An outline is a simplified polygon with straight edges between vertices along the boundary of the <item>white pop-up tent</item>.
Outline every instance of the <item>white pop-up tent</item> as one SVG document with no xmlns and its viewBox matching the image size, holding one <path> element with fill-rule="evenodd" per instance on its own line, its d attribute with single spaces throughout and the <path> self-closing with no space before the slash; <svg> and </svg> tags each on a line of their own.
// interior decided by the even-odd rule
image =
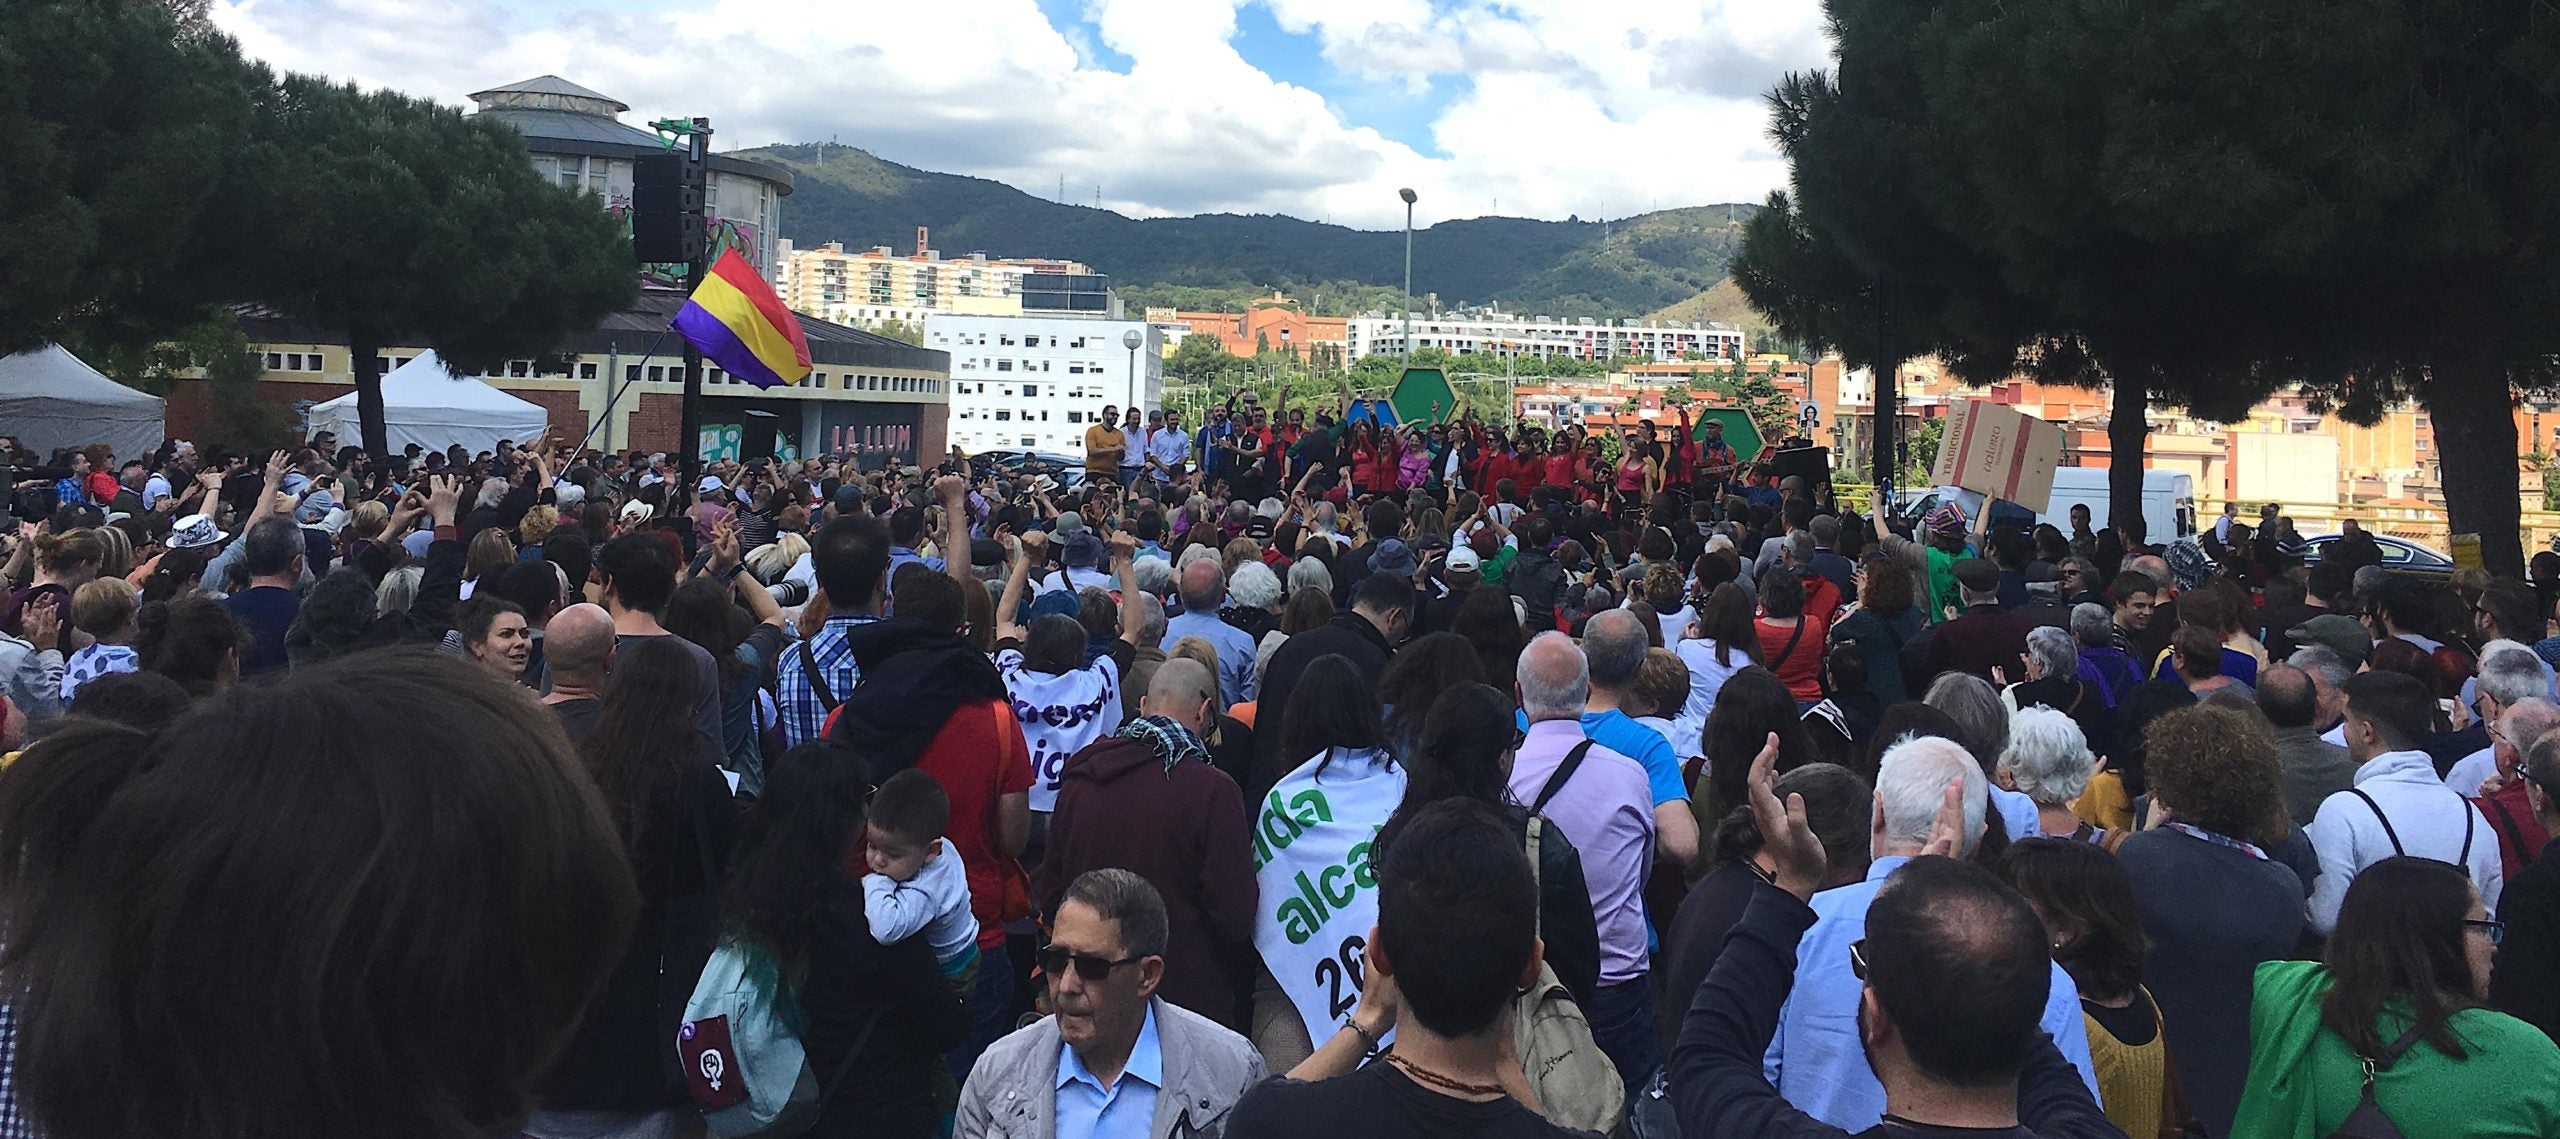
<svg viewBox="0 0 2560 1139">
<path fill-rule="evenodd" d="M 140 456 L 159 446 L 165 439 L 165 400 L 106 378 L 57 344 L 0 358 L 0 434 L 15 435 L 28 450 L 41 457 L 58 448 L 104 443 L 120 458 Z"/>
<path fill-rule="evenodd" d="M 441 451 L 456 443 L 475 453 L 494 449 L 497 441 L 531 442 L 546 429 L 549 414 L 542 406 L 509 394 L 479 379 L 453 375 L 433 351 L 426 351 L 382 376 L 381 382 L 388 449 L 397 454 L 414 442 L 429 451 Z M 362 441 L 357 393 L 350 393 L 312 406 L 308 413 L 308 432 L 331 431 L 343 445 Z"/>
</svg>

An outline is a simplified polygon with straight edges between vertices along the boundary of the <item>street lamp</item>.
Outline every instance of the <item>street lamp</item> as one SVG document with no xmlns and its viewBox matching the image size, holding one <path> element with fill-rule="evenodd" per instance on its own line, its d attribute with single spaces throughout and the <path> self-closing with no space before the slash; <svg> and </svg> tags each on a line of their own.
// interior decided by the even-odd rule
<svg viewBox="0 0 2560 1139">
<path fill-rule="evenodd" d="M 1133 328 L 1125 332 L 1122 338 L 1123 346 L 1129 350 L 1130 366 L 1129 380 L 1130 390 L 1128 406 L 1134 408 L 1139 407 L 1138 392 L 1138 376 L 1135 358 L 1138 348 L 1144 343 L 1145 337 L 1141 332 Z"/>
<path fill-rule="evenodd" d="M 1413 346 L 1411 322 L 1412 283 L 1411 276 L 1412 254 L 1412 231 L 1413 209 L 1417 199 L 1416 192 L 1410 188 L 1401 188 L 1397 193 L 1407 208 L 1404 235 L 1404 334 L 1403 351 L 1405 360 L 1409 364 Z"/>
</svg>

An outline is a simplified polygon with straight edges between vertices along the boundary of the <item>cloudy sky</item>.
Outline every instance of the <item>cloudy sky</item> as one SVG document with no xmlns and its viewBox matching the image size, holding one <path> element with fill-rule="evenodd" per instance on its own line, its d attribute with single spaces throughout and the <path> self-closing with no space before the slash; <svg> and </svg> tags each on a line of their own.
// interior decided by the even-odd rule
<svg viewBox="0 0 2560 1139">
<path fill-rule="evenodd" d="M 1760 96 L 1787 70 L 1826 66 L 1819 0 L 613 0 L 214 0 L 213 19 L 270 64 L 463 104 L 465 93 L 550 72 L 631 103 L 630 123 L 670 114 L 711 116 L 723 150 L 773 142 L 838 140 L 908 165 L 997 179 L 1042 197 L 1094 202 L 1134 215 L 1265 211 L 1378 229 L 1401 224 L 1400 185 L 1418 189 L 1417 223 L 1485 215 L 1611 218 L 1663 207 L 1758 200 L 1786 177 L 1769 141 Z"/>
</svg>

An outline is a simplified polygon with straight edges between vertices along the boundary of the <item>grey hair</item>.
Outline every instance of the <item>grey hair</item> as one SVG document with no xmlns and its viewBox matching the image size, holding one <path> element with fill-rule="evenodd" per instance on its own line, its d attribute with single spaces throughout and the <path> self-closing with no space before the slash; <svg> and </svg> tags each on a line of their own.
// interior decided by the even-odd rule
<svg viewBox="0 0 2560 1139">
<path fill-rule="evenodd" d="M 1264 497 L 1256 507 L 1255 514 L 1258 518 L 1276 520 L 1282 516 L 1285 511 L 1285 507 L 1281 500 L 1275 497 Z"/>
<path fill-rule="evenodd" d="M 1981 768 L 1959 743 L 1939 737 L 1911 736 L 1892 745 L 1880 757 L 1876 788 L 1883 820 L 1883 842 L 1911 849 L 1926 843 L 1950 779 L 1960 778 L 1964 833 L 1963 854 L 1969 856 L 1982 835 L 1988 802 L 1988 781 Z"/>
<path fill-rule="evenodd" d="M 1142 590 L 1136 601 L 1139 609 L 1138 646 L 1142 648 L 1159 646 L 1166 631 L 1168 620 L 1163 602 L 1151 592 Z"/>
<path fill-rule="evenodd" d="M 2560 728 L 2560 706 L 2540 697 L 2526 697 L 2507 705 L 2499 720 L 2502 734 L 2511 746 L 2520 754 L 2528 751 L 2545 736 Z"/>
<path fill-rule="evenodd" d="M 746 556 L 745 560 L 751 572 L 755 573 L 759 580 L 769 584 L 781 581 L 799 557 L 810 552 L 806 538 L 799 534 L 786 532 L 778 535 L 773 542 L 758 547 Z"/>
<path fill-rule="evenodd" d="M 1967 673 L 1947 672 L 1937 677 L 1927 690 L 1923 702 L 1945 713 L 1955 721 L 1963 736 L 1964 746 L 1978 757 L 1986 770 L 2007 747 L 2008 709 L 1988 681 Z"/>
<path fill-rule="evenodd" d="M 1616 690 L 1632 683 L 1646 656 L 1649 640 L 1636 616 L 1623 608 L 1593 614 L 1586 625 L 1582 645 L 1591 684 Z"/>
<path fill-rule="evenodd" d="M 2357 596 L 2368 596 L 2377 592 L 2381 589 L 2386 579 L 2386 572 L 2380 566 L 2369 565 L 2359 567 L 2351 577 L 2351 589 Z"/>
<path fill-rule="evenodd" d="M 1222 555 L 1217 548 L 1206 545 L 1191 545 L 1182 551 L 1177 562 L 1172 568 L 1177 573 L 1195 562 L 1203 560 L 1219 560 Z"/>
<path fill-rule="evenodd" d="M 2076 673 L 2078 640 L 2070 631 L 2051 626 L 2038 626 L 2028 633 L 2025 644 L 2028 657 L 2042 664 L 2046 678 L 2069 679 Z"/>
<path fill-rule="evenodd" d="M 2152 581 L 2156 589 L 2167 589 L 2172 582 L 2172 574 L 2165 559 L 2155 555 L 2145 555 L 2133 558 L 2125 566 L 2133 572 L 2141 573 Z"/>
<path fill-rule="evenodd" d="M 1252 506 L 1243 500 L 1239 499 L 1230 503 L 1224 513 L 1224 520 L 1241 525 L 1249 521 L 1252 517 Z"/>
<path fill-rule="evenodd" d="M 1813 534 L 1808 530 L 1795 530 L 1788 535 L 1783 553 L 1790 562 L 1809 566 L 1814 560 L 1817 554 L 1817 543 Z"/>
<path fill-rule="evenodd" d="M 1240 563 L 1229 577 L 1228 593 L 1236 604 L 1250 608 L 1273 609 L 1280 604 L 1283 594 L 1282 585 L 1277 575 L 1264 563 L 1257 559 Z"/>
<path fill-rule="evenodd" d="M 2092 648 L 2103 647 L 2112 643 L 2113 627 L 2111 611 L 2105 606 L 2095 603 L 2082 603 L 2073 607 L 2069 617 L 2070 631 L 2079 646 Z"/>
<path fill-rule="evenodd" d="M 1174 571 L 1171 563 L 1161 556 L 1148 555 L 1137 558 L 1133 563 L 1133 575 L 1141 591 L 1160 598 L 1173 588 Z"/>
<path fill-rule="evenodd" d="M 1330 570 L 1319 557 L 1303 557 L 1295 560 L 1290 567 L 1287 580 L 1289 594 L 1294 595 L 1304 589 L 1312 589 L 1328 594 L 1333 593 L 1334 583 Z"/>
<path fill-rule="evenodd" d="M 407 611 L 414 602 L 423 574 L 423 565 L 408 565 L 394 569 L 386 574 L 375 593 L 377 616 L 384 616 Z"/>
<path fill-rule="evenodd" d="M 1093 910 L 1099 918 L 1117 923 L 1121 953 L 1125 956 L 1163 956 L 1169 936 L 1169 920 L 1165 903 L 1156 888 L 1140 875 L 1125 869 L 1107 868 L 1087 871 L 1068 885 L 1061 903 L 1079 903 Z"/>
<path fill-rule="evenodd" d="M 2324 645 L 2311 644 L 2300 647 L 2284 662 L 2314 675 L 2333 689 L 2344 684 L 2356 672 L 2335 650 Z"/>
<path fill-rule="evenodd" d="M 1590 673 L 1584 651 L 1562 632 L 1545 632 L 1532 639 L 1519 658 L 1517 677 L 1523 710 L 1532 721 L 1548 719 L 1579 719 L 1589 701 Z"/>
<path fill-rule="evenodd" d="M 2010 774 L 2017 790 L 2044 806 L 2061 805 L 2077 797 L 2086 789 L 2094 764 L 2082 729 L 2066 714 L 2040 705 L 2020 709 L 2010 723 L 2010 745 L 1999 762 Z"/>
<path fill-rule="evenodd" d="M 2477 690 L 2496 699 L 2501 706 L 2511 705 L 2521 700 L 2546 696 L 2551 688 L 2538 658 L 2529 648 L 2510 640 L 2493 640 L 2481 648 Z"/>
<path fill-rule="evenodd" d="M 492 476 L 484 480 L 477 494 L 476 505 L 482 507 L 496 507 L 504 498 L 508 490 L 508 484 L 505 479 Z"/>
</svg>

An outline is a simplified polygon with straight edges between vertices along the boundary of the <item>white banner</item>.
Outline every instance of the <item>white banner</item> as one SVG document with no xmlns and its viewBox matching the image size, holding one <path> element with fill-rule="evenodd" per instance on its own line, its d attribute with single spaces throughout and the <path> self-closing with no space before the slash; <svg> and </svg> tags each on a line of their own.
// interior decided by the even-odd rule
<svg viewBox="0 0 2560 1139">
<path fill-rule="evenodd" d="M 1053 811 L 1064 765 L 1074 754 L 1117 729 L 1120 722 L 1120 675 L 1115 661 L 1106 654 L 1087 667 L 1056 676 L 1027 669 L 1018 650 L 998 652 L 996 662 L 1007 683 L 1013 708 L 1029 748 L 1034 780 L 1029 792 L 1029 809 L 1044 814 Z"/>
<path fill-rule="evenodd" d="M 1320 1045 L 1352 1016 L 1364 982 L 1366 938 L 1378 912 L 1375 877 L 1368 857 L 1374 836 L 1402 800 L 1407 776 L 1382 750 L 1335 751 L 1320 778 L 1314 757 L 1279 782 L 1258 807 L 1252 835 L 1260 896 L 1254 938 L 1257 951 L 1304 1018 L 1311 1039 Z"/>
</svg>

